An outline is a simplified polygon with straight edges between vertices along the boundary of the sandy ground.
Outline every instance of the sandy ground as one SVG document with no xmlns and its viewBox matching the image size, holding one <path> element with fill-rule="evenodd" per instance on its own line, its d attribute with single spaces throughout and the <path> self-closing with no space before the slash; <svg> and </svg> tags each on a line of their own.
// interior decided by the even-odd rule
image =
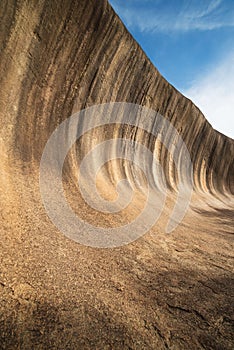
<svg viewBox="0 0 234 350">
<path fill-rule="evenodd" d="M 49 219 L 41 202 L 38 181 L 38 171 L 33 172 L 15 163 L 15 167 L 1 170 L 1 183 L 5 184 L 1 191 L 1 203 L 5 204 L 1 211 L 2 219 L 1 231 L 0 320 L 1 337 L 0 348 L 5 349 L 175 349 L 233 349 L 232 307 L 233 295 L 233 211 L 218 200 L 212 202 L 214 209 L 203 203 L 200 196 L 195 195 L 185 219 L 171 235 L 164 234 L 164 227 L 171 209 L 171 205 L 169 200 L 160 219 L 152 230 L 136 241 L 126 246 L 110 249 L 91 248 L 79 244 L 69 239 L 59 232 Z M 93 216 L 93 223 L 97 220 L 102 224 L 102 216 Z M 82 212 L 82 203 L 77 202 L 78 211 Z M 107 226 L 107 217 L 103 223 Z M 114 223 L 109 219 L 109 226 Z"/>
</svg>

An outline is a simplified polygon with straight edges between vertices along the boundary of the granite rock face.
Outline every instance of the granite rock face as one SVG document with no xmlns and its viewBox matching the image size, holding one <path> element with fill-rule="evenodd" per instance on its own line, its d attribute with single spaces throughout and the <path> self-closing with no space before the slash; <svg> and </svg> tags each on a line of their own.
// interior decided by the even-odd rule
<svg viewBox="0 0 234 350">
<path fill-rule="evenodd" d="M 0 348 L 9 349 L 230 349 L 234 347 L 232 298 L 233 282 L 233 243 L 234 141 L 214 130 L 197 107 L 180 93 L 163 78 L 131 36 L 106 0 L 46 1 L 2 0 L 0 6 L 0 99 L 1 107 L 0 150 L 1 158 L 0 181 L 0 211 L 2 219 L 0 248 Z M 57 126 L 73 114 L 85 108 L 111 102 L 122 102 L 143 106 L 158 113 L 172 125 L 183 140 L 189 152 L 193 167 L 193 194 L 189 209 L 184 219 L 171 235 L 165 235 L 164 228 L 173 207 L 180 179 L 186 176 L 186 168 L 178 167 L 170 153 L 153 133 L 154 120 L 146 122 L 149 133 L 141 128 L 142 117 L 131 126 L 116 122 L 108 127 L 98 126 L 83 135 L 69 153 L 64 166 L 64 190 L 69 203 L 77 215 L 94 225 L 108 227 L 126 223 L 142 210 L 143 195 L 136 189 L 132 205 L 114 215 L 99 213 L 84 202 L 76 184 L 82 158 L 99 143 L 108 140 L 126 139 L 142 144 L 156 154 L 164 174 L 168 197 L 161 218 L 145 235 L 128 245 L 110 249 L 103 249 L 85 246 L 67 238 L 50 221 L 43 205 L 39 185 L 39 170 L 41 158 L 47 141 Z M 110 161 L 100 172 L 96 185 L 105 199 L 114 200 L 116 195 L 115 185 L 120 179 L 127 178 L 132 185 L 146 182 L 139 168 L 134 170 L 130 161 L 117 159 Z M 93 175 L 91 166 L 84 185 L 88 188 Z M 173 146 L 173 137 L 169 128 L 164 137 Z M 160 172 L 152 173 L 152 184 L 155 179 L 161 184 Z M 113 141 L 111 155 L 118 158 L 117 146 Z M 183 155 L 177 154 L 177 158 L 183 163 Z M 147 164 L 147 172 L 151 173 L 151 164 Z M 92 164 L 104 158 L 101 154 Z M 64 139 L 69 138 L 69 125 Z M 88 121 L 92 127 L 96 117 Z M 84 128 L 78 121 L 77 130 Z M 137 147 L 131 149 L 134 158 Z"/>
</svg>

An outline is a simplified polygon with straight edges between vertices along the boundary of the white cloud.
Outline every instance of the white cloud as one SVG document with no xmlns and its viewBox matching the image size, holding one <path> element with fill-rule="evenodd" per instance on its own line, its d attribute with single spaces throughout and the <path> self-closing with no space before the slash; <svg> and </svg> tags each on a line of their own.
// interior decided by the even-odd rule
<svg viewBox="0 0 234 350">
<path fill-rule="evenodd" d="M 136 28 L 142 32 L 164 32 L 198 30 L 211 30 L 223 27 L 234 27 L 234 6 L 229 6 L 222 0 L 195 0 L 185 1 L 183 6 L 180 8 L 177 6 L 172 6 L 171 0 L 157 1 L 157 6 L 153 3 L 149 1 L 144 1 L 140 7 L 139 2 L 135 3 L 132 2 L 126 3 L 119 0 L 110 0 L 111 4 L 129 28 Z"/>
<path fill-rule="evenodd" d="M 201 76 L 198 80 L 193 82 L 192 86 L 187 91 L 181 91 L 198 106 L 204 114 L 207 119 L 215 129 L 228 136 L 234 138 L 234 52 L 223 60 L 220 64 L 209 71 L 205 76 Z"/>
<path fill-rule="evenodd" d="M 195 1 L 197 2 L 195 3 L 191 1 L 186 2 L 186 4 L 183 11 L 183 8 L 181 12 L 182 17 L 187 17 L 195 19 L 196 18 L 201 18 L 206 16 L 210 14 L 220 6 L 223 0 L 215 0 L 211 1 L 210 0 L 206 1 L 203 1 L 203 3 L 199 5 L 199 1 Z"/>
<path fill-rule="evenodd" d="M 174 33 L 179 31 L 184 32 L 194 30 L 210 30 L 225 27 L 234 27 L 234 6 L 224 0 L 186 0 L 182 2 L 183 6 L 179 9 L 172 0 L 129 0 L 128 2 L 123 0 L 109 0 L 129 28 L 136 28 L 142 32 L 169 32 Z M 200 77 L 192 83 L 190 88 L 182 92 L 187 96 L 201 109 L 205 116 L 214 128 L 227 135 L 234 138 L 234 52 L 215 67 L 211 67 L 209 72 Z"/>
</svg>

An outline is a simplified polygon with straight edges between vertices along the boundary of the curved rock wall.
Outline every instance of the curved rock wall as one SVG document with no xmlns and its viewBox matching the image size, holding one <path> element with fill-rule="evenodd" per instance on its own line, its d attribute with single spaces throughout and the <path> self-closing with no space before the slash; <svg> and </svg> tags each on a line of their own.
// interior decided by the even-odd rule
<svg viewBox="0 0 234 350">
<path fill-rule="evenodd" d="M 233 349 L 234 339 L 232 323 L 233 261 L 233 199 L 234 141 L 214 130 L 194 104 L 183 96 L 163 78 L 128 32 L 106 0 L 0 0 L 0 160 L 0 349 L 7 349 L 159 349 Z M 109 249 L 99 249 L 91 244 L 79 244 L 88 237 L 87 226 L 81 225 L 79 243 L 69 239 L 78 227 L 70 225 L 68 235 L 51 222 L 45 209 L 47 197 L 54 191 L 55 195 L 49 203 L 58 206 L 56 189 L 62 193 L 76 214 L 95 228 L 93 236 L 106 228 L 124 226 L 131 244 Z M 125 123 L 128 118 L 119 113 L 110 126 L 101 126 L 102 116 L 93 115 L 85 120 L 67 124 L 62 133 L 61 141 L 40 168 L 43 151 L 48 139 L 60 123 L 81 109 L 109 102 L 123 102 L 140 105 L 131 126 Z M 180 182 L 187 187 L 191 168 L 187 165 L 182 148 L 176 148 L 178 137 L 171 127 L 159 128 L 157 113 L 171 123 L 183 139 L 189 151 L 193 165 L 194 192 L 185 217 L 170 235 L 164 233 L 175 199 L 183 209 L 184 197 L 176 199 Z M 97 200 L 105 207 L 107 199 L 114 213 L 100 212 L 86 204 L 77 188 L 78 170 L 83 170 L 83 193 L 91 193 L 89 200 L 95 205 Z M 63 170 L 64 180 L 57 188 L 57 167 L 63 156 L 63 145 L 69 144 L 70 136 L 75 137 L 79 132 L 84 133 L 66 157 Z M 87 167 L 80 161 L 97 145 L 106 141 L 103 151 L 90 158 Z M 111 159 L 98 173 L 95 179 L 102 198 L 98 197 L 92 183 L 97 168 L 107 156 Z M 165 191 L 168 195 L 159 220 L 153 226 L 150 220 L 161 211 Z M 62 225 L 69 209 L 61 206 L 57 220 Z M 148 180 L 151 198 L 144 212 L 146 185 Z M 119 184 L 120 196 L 116 192 L 116 184 L 125 178 L 133 186 L 132 194 L 126 181 Z M 152 165 L 152 154 L 156 156 L 160 166 L 156 172 Z M 148 112 L 141 114 L 143 106 L 155 112 L 155 118 Z M 127 146 L 118 143 L 118 139 L 131 141 Z M 38 169 L 46 170 L 43 183 Z M 136 237 L 138 228 L 143 228 L 144 235 Z M 117 203 L 124 207 L 120 213 L 115 211 Z M 169 149 L 160 141 L 163 128 L 164 140 Z M 141 148 L 147 157 L 137 156 Z M 134 168 L 128 158 L 138 161 Z M 46 198 L 43 203 L 39 183 Z M 81 132 L 94 125 L 94 129 L 88 132 Z M 133 221 L 135 225 L 128 228 L 127 224 Z M 125 159 L 118 158 L 122 151 Z M 145 215 L 142 220 L 140 215 L 142 211 Z"/>
<path fill-rule="evenodd" d="M 234 147 L 233 140 L 213 130 L 200 111 L 165 80 L 153 66 L 141 49 L 128 32 L 107 2 L 102 0 L 97 2 L 89 1 L 77 1 L 53 2 L 41 1 L 35 2 L 13 1 L 2 3 L 3 13 L 1 37 L 2 48 L 1 53 L 1 117 L 3 126 L 4 140 L 22 161 L 40 160 L 44 146 L 49 136 L 58 124 L 76 111 L 91 105 L 113 101 L 124 101 L 149 107 L 168 119 L 174 125 L 187 145 L 193 163 L 195 187 L 207 192 L 233 192 L 233 183 L 232 179 Z M 168 184 L 173 187 L 175 171 L 169 172 L 169 156 L 162 147 L 160 158 L 163 164 Z M 145 142 L 150 144 L 152 140 Z"/>
</svg>

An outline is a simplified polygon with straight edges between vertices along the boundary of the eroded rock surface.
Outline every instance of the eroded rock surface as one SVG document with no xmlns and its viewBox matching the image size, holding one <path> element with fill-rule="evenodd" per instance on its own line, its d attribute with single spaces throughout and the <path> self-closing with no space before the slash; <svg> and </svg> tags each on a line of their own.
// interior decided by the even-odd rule
<svg viewBox="0 0 234 350">
<path fill-rule="evenodd" d="M 233 349 L 233 201 L 234 141 L 213 129 L 196 106 L 182 95 L 163 78 L 125 28 L 106 0 L 46 1 L 2 0 L 0 6 L 0 79 L 1 83 L 0 96 L 1 109 L 0 148 L 1 159 L 0 180 L 0 211 L 1 215 L 0 266 L 0 349 Z M 84 246 L 64 236 L 49 219 L 42 202 L 39 186 L 39 166 L 44 147 L 50 135 L 61 122 L 83 108 L 106 102 L 124 102 L 138 104 L 154 110 L 171 122 L 186 144 L 193 164 L 194 190 L 190 207 L 183 221 L 172 234 L 166 235 L 164 230 L 174 202 L 178 184 L 178 174 L 169 152 L 150 134 L 140 129 L 114 125 L 109 128 L 97 128 L 83 136 L 67 157 L 64 173 L 64 187 L 68 201 L 76 213 L 94 225 L 107 227 L 122 223 L 138 214 L 142 206 L 142 196 L 137 194 L 132 206 L 114 216 L 96 212 L 83 201 L 75 185 L 81 157 L 101 141 L 122 137 L 142 143 L 152 151 L 157 150 L 158 159 L 163 169 L 168 190 L 168 198 L 162 215 L 153 228 L 137 241 L 119 248 L 103 249 Z M 115 184 L 123 175 L 134 182 L 136 173 L 129 162 L 113 161 L 102 172 L 98 180 L 100 192 L 107 199 L 115 198 Z"/>
</svg>

